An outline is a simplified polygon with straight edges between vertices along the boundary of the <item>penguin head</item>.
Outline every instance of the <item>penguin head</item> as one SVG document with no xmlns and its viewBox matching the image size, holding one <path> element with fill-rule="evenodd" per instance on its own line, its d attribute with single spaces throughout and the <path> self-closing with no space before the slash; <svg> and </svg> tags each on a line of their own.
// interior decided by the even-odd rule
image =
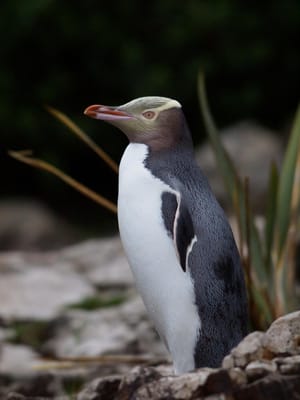
<svg viewBox="0 0 300 400">
<path fill-rule="evenodd" d="M 93 105 L 86 108 L 84 114 L 90 117 L 107 121 L 118 128 L 125 133 L 130 142 L 147 144 L 151 149 L 156 150 L 171 147 L 181 141 L 188 136 L 186 126 L 185 118 L 179 102 L 170 98 L 154 97 L 144 97 L 133 100 L 121 106 L 113 106 Z"/>
</svg>

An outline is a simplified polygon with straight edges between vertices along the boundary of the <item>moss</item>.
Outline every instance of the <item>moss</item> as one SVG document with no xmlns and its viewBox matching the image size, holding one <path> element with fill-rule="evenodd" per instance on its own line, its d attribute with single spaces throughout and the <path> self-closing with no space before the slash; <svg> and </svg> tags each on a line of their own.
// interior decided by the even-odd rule
<svg viewBox="0 0 300 400">
<path fill-rule="evenodd" d="M 33 321 L 18 321 L 10 325 L 10 328 L 15 332 L 12 336 L 9 341 L 16 344 L 25 344 L 30 346 L 35 349 L 39 348 L 42 343 L 48 338 L 49 334 L 49 322 Z"/>
<path fill-rule="evenodd" d="M 115 296 L 108 297 L 94 296 L 90 296 L 85 298 L 79 302 L 70 305 L 68 308 L 75 309 L 90 311 L 103 308 L 112 307 L 122 304 L 126 299 L 127 298 L 123 295 L 113 295 Z"/>
<path fill-rule="evenodd" d="M 63 384 L 64 390 L 69 397 L 70 395 L 70 399 L 75 399 L 78 393 L 82 388 L 85 383 L 84 379 L 83 379 L 79 377 L 71 377 L 67 379 L 64 379 Z"/>
</svg>

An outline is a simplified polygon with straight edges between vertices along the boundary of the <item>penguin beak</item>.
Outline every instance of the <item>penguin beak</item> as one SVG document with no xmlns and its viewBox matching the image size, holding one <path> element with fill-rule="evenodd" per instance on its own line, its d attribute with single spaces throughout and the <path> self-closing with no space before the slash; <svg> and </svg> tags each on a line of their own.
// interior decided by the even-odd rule
<svg viewBox="0 0 300 400">
<path fill-rule="evenodd" d="M 84 110 L 84 114 L 92 118 L 109 121 L 122 120 L 134 119 L 134 116 L 126 112 L 120 110 L 116 107 L 112 107 L 101 105 L 91 105 Z"/>
</svg>

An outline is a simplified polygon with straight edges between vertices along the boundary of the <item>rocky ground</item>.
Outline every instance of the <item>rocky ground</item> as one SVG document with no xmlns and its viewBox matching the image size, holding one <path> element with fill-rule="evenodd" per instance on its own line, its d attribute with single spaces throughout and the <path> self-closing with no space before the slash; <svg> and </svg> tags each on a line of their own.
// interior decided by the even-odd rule
<svg viewBox="0 0 300 400">
<path fill-rule="evenodd" d="M 143 305 L 132 286 L 132 277 L 123 253 L 119 239 L 115 238 L 93 240 L 56 251 L 39 253 L 17 252 L 2 253 L 0 259 L 1 276 L 0 285 L 0 399 L 76 399 L 81 400 L 112 399 L 188 399 L 206 398 L 210 399 L 290 399 L 300 397 L 300 311 L 290 314 L 275 321 L 266 333 L 253 332 L 228 356 L 224 359 L 222 369 L 204 369 L 180 376 L 174 376 L 165 351 L 146 315 Z"/>
<path fill-rule="evenodd" d="M 167 360 L 166 352 L 147 318 L 143 304 L 133 288 L 133 280 L 118 237 L 104 239 L 92 240 L 64 248 L 58 251 L 36 252 L 1 252 L 0 260 L 0 399 L 16 393 L 28 396 L 39 396 L 51 398 L 74 395 L 83 384 L 95 377 L 118 373 L 122 374 L 128 372 L 133 364 L 159 360 Z M 112 357 L 104 359 L 94 358 L 108 354 Z M 143 359 L 137 359 L 136 355 L 142 355 Z"/>
</svg>

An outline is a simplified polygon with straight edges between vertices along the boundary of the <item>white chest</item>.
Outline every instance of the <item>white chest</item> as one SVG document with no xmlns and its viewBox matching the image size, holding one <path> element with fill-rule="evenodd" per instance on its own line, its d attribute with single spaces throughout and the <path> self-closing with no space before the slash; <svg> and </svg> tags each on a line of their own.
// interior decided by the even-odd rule
<svg viewBox="0 0 300 400">
<path fill-rule="evenodd" d="M 184 275 L 175 253 L 172 239 L 166 233 L 161 213 L 161 196 L 164 191 L 173 191 L 170 187 L 157 178 L 153 176 L 143 163 L 147 153 L 147 146 L 140 144 L 130 144 L 123 155 L 120 166 L 118 208 L 119 227 L 123 244 L 135 276 L 138 288 L 146 300 L 152 300 L 149 305 L 154 306 L 156 296 L 153 292 L 169 285 L 174 273 L 178 279 L 183 279 Z"/>
<path fill-rule="evenodd" d="M 174 190 L 153 175 L 143 164 L 148 152 L 147 146 L 140 144 L 130 144 L 125 151 L 120 164 L 118 210 L 119 227 L 122 242 L 135 278 L 137 287 L 142 297 L 148 312 L 153 320 L 159 333 L 167 345 L 172 355 L 175 365 L 175 369 L 179 372 L 193 368 L 193 351 L 200 325 L 200 321 L 194 302 L 193 282 L 188 272 L 183 272 L 177 257 L 173 241 L 166 233 L 161 212 L 161 194 L 165 191 L 174 192 Z"/>
</svg>

